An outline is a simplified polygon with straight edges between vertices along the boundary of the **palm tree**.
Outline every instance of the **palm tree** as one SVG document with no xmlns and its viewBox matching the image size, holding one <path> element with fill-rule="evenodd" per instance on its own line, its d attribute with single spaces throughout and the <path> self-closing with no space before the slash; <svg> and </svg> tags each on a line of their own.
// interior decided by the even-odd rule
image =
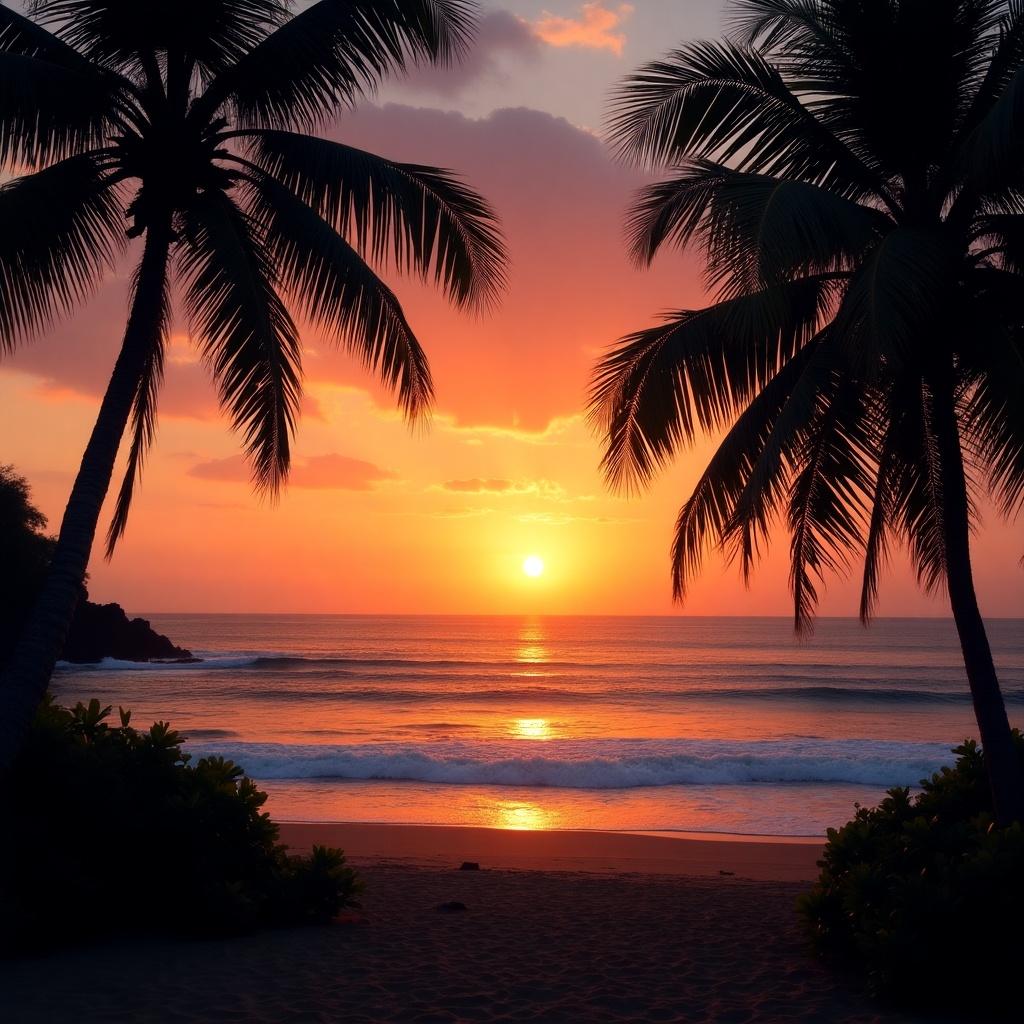
<svg viewBox="0 0 1024 1024">
<path fill-rule="evenodd" d="M 979 496 L 986 493 L 1008 518 L 1021 512 L 1024 489 L 1024 6 L 1007 0 L 740 0 L 733 6 L 733 31 L 724 42 L 691 42 L 627 78 L 613 102 L 609 126 L 613 142 L 628 159 L 669 169 L 667 177 L 641 191 L 628 219 L 633 256 L 646 265 L 663 246 L 700 246 L 714 302 L 705 308 L 671 313 L 659 325 L 624 338 L 598 363 L 593 381 L 592 412 L 605 434 L 604 472 L 614 486 L 643 485 L 698 433 L 725 433 L 677 518 L 672 554 L 673 595 L 681 601 L 708 548 L 718 546 L 750 574 L 775 522 L 788 527 L 796 628 L 810 627 L 821 580 L 863 558 L 862 620 L 872 617 L 881 567 L 893 542 L 907 545 L 923 587 L 946 590 L 959 634 L 999 823 L 1024 818 L 1024 785 L 971 575 L 970 537 Z"/>
<path fill-rule="evenodd" d="M 290 309 L 321 327 L 391 386 L 409 418 L 423 415 L 433 399 L 429 364 L 395 297 L 366 261 L 389 264 L 433 280 L 458 307 L 487 305 L 503 285 L 504 251 L 494 215 L 487 203 L 446 170 L 400 163 L 310 134 L 393 72 L 415 61 L 449 62 L 462 54 L 472 36 L 476 4 L 468 0 L 320 0 L 296 14 L 285 0 L 33 0 L 27 17 L 0 5 L 0 166 L 22 174 L 0 188 L 0 343 L 6 351 L 79 303 L 135 236 L 142 242 L 123 342 L 65 512 L 46 588 L 1 678 L 5 712 L 0 717 L 0 770 L 9 763 L 47 685 L 74 610 L 122 436 L 130 423 L 128 463 L 108 535 L 108 555 L 124 531 L 133 490 L 153 435 L 171 305 L 171 274 L 176 273 L 184 308 L 233 426 L 241 434 L 258 490 L 275 496 L 286 477 L 301 392 L 301 344 Z"/>
</svg>

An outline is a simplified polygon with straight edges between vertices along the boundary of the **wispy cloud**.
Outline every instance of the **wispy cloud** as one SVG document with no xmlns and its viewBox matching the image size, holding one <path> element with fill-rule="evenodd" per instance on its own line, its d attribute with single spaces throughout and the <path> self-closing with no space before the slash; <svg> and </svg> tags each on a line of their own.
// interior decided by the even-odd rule
<svg viewBox="0 0 1024 1024">
<path fill-rule="evenodd" d="M 505 479 L 472 478 L 445 481 L 441 486 L 444 490 L 459 493 L 477 494 L 528 495 L 557 499 L 562 499 L 566 492 L 559 484 L 548 480 L 521 480 L 517 481 Z"/>
<path fill-rule="evenodd" d="M 380 482 L 397 479 L 397 474 L 367 461 L 335 453 L 325 453 L 294 462 L 288 484 L 297 487 L 315 489 L 334 489 L 356 491 L 370 491 Z M 225 482 L 248 482 L 251 477 L 251 471 L 243 456 L 237 455 L 196 464 L 188 470 L 188 475 L 201 479 Z"/>
<path fill-rule="evenodd" d="M 435 418 L 435 423 L 446 432 L 463 435 L 467 444 L 479 444 L 484 439 L 505 439 L 531 445 L 563 445 L 574 443 L 565 436 L 584 425 L 585 417 L 581 414 L 552 417 L 542 429 L 532 430 L 514 426 L 506 426 L 486 424 L 462 424 L 449 414 L 438 414 Z M 581 437 L 581 441 L 589 441 L 588 435 L 584 433 Z"/>
<path fill-rule="evenodd" d="M 551 526 L 564 526 L 576 523 L 590 523 L 602 525 L 622 525 L 644 521 L 640 518 L 631 517 L 583 516 L 566 513 L 557 513 L 540 512 L 523 514 L 517 517 L 517 521 L 528 524 Z"/>
<path fill-rule="evenodd" d="M 534 32 L 543 42 L 556 47 L 578 47 L 590 49 L 607 50 L 621 57 L 627 40 L 620 28 L 633 12 L 633 5 L 626 3 L 613 7 L 605 7 L 599 2 L 588 2 L 580 6 L 578 17 L 564 17 L 545 12 L 540 19 L 533 23 Z"/>
</svg>

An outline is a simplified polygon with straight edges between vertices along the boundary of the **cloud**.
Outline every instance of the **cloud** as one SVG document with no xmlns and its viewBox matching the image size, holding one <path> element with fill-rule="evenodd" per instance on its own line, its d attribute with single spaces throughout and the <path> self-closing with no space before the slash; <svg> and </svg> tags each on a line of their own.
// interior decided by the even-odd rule
<svg viewBox="0 0 1024 1024">
<path fill-rule="evenodd" d="M 441 519 L 472 519 L 497 514 L 499 510 L 492 508 L 471 506 L 460 508 L 448 508 L 427 513 L 415 512 L 405 513 L 414 516 Z"/>
<path fill-rule="evenodd" d="M 296 466 L 291 477 L 296 486 L 310 488 L 339 489 L 363 491 L 373 489 L 378 482 L 397 479 L 397 474 L 367 461 L 332 453 L 307 458 Z"/>
<path fill-rule="evenodd" d="M 599 138 L 564 119 L 530 108 L 504 108 L 480 118 L 391 103 L 362 106 L 346 117 L 333 135 L 352 145 L 400 160 L 453 168 L 498 209 L 510 252 L 509 287 L 497 309 L 484 316 L 461 315 L 430 284 L 385 271 L 431 361 L 437 388 L 436 426 L 447 433 L 458 429 L 462 439 L 500 437 L 538 444 L 565 443 L 558 433 L 577 420 L 585 404 L 595 354 L 621 336 L 651 323 L 656 310 L 700 305 L 702 294 L 696 260 L 691 274 L 685 260 L 669 255 L 647 272 L 632 267 L 623 236 L 623 216 L 634 191 L 649 180 L 638 170 L 615 162 Z M 317 344 L 317 358 L 306 363 L 311 380 L 369 388 L 381 409 L 394 409 L 394 399 L 346 354 Z"/>
<path fill-rule="evenodd" d="M 494 494 L 531 495 L 554 499 L 563 499 L 566 491 L 557 483 L 547 480 L 523 480 L 517 481 L 502 479 L 471 478 L 467 479 L 445 481 L 441 486 L 444 490 L 457 493 L 479 494 L 483 493 Z"/>
<path fill-rule="evenodd" d="M 485 438 L 509 440 L 524 444 L 538 446 L 563 446 L 569 443 L 579 443 L 579 438 L 574 442 L 568 440 L 568 435 L 580 432 L 580 428 L 587 429 L 585 416 L 581 413 L 562 416 L 554 416 L 546 420 L 542 426 L 532 429 L 515 426 L 498 426 L 485 423 L 462 424 L 458 418 L 449 414 L 441 414 L 436 417 L 437 425 L 446 432 L 463 436 L 463 443 L 470 445 L 483 445 Z M 585 433 L 585 441 L 589 444 L 591 434 Z"/>
<path fill-rule="evenodd" d="M 632 4 L 624 3 L 614 8 L 603 7 L 600 2 L 589 2 L 582 5 L 576 18 L 557 16 L 545 11 L 539 20 L 533 23 L 533 30 L 539 38 L 549 45 L 556 47 L 578 47 L 590 49 L 608 50 L 617 56 L 621 56 L 626 43 L 626 35 L 617 30 L 633 11 Z"/>
<path fill-rule="evenodd" d="M 397 475 L 370 462 L 334 453 L 328 453 L 294 461 L 288 483 L 295 487 L 314 489 L 335 489 L 355 491 L 368 491 L 374 489 L 378 482 L 396 479 Z M 207 461 L 194 465 L 187 471 L 190 476 L 201 479 L 225 482 L 249 482 L 251 478 L 251 469 L 242 455 L 236 455 L 225 458 Z"/>
<path fill-rule="evenodd" d="M 462 493 L 505 493 L 512 489 L 514 483 L 510 480 L 473 478 L 464 480 L 448 480 L 441 485 L 445 490 Z"/>
<path fill-rule="evenodd" d="M 448 66 L 428 64 L 413 68 L 401 84 L 406 90 L 424 90 L 448 97 L 456 96 L 468 87 L 487 80 L 500 80 L 506 77 L 505 66 L 511 58 L 521 63 L 533 63 L 538 59 L 544 48 L 544 44 L 529 22 L 504 10 L 497 10 L 484 15 L 479 22 L 477 34 L 471 48 L 461 60 Z"/>
<path fill-rule="evenodd" d="M 578 7 L 578 17 L 564 17 L 545 11 L 534 22 L 503 9 L 491 11 L 480 19 L 476 36 L 471 47 L 462 59 L 449 65 L 423 64 L 412 68 L 405 78 L 397 84 L 398 91 L 406 93 L 428 92 L 451 99 L 482 83 L 500 83 L 521 72 L 523 65 L 534 65 L 541 59 L 546 48 L 579 48 L 608 51 L 621 56 L 627 38 L 619 29 L 634 9 L 629 3 L 607 8 L 599 2 L 588 2 Z"/>
<path fill-rule="evenodd" d="M 566 526 L 579 523 L 588 523 L 600 525 L 625 525 L 645 521 L 638 517 L 581 516 L 568 513 L 553 513 L 541 512 L 539 513 L 529 513 L 518 516 L 517 521 L 526 524 L 552 526 Z"/>
</svg>

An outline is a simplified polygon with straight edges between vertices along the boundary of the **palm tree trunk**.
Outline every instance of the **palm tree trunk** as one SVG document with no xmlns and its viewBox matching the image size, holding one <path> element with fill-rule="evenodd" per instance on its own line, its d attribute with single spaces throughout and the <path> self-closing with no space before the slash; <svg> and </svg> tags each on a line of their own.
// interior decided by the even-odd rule
<svg viewBox="0 0 1024 1024">
<path fill-rule="evenodd" d="M 0 673 L 0 776 L 8 769 L 23 742 L 61 652 L 81 594 L 101 508 L 108 489 L 120 443 L 126 427 L 146 357 L 162 331 L 165 287 L 170 241 L 170 223 L 148 229 L 123 342 L 64 515 L 46 581 L 11 657 Z"/>
<path fill-rule="evenodd" d="M 1001 826 L 1024 820 L 1024 769 L 1016 751 L 983 619 L 977 602 L 970 557 L 970 518 L 967 488 L 952 386 L 948 384 L 935 396 L 933 425 L 940 449 L 942 479 L 943 521 L 947 568 L 947 584 L 951 607 L 959 636 L 991 789 L 996 822 Z"/>
</svg>

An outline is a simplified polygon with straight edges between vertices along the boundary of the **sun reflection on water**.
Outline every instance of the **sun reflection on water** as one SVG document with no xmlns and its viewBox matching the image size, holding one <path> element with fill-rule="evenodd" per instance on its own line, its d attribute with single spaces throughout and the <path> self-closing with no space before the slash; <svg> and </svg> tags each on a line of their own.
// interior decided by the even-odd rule
<svg viewBox="0 0 1024 1024">
<path fill-rule="evenodd" d="M 535 740 L 545 740 L 553 738 L 553 730 L 550 720 L 543 718 L 519 718 L 511 721 L 508 733 L 515 738 Z"/>
<path fill-rule="evenodd" d="M 517 650 L 516 655 L 516 661 L 529 664 L 544 664 L 548 659 L 548 652 L 546 648 L 539 644 L 529 644 L 520 646 Z"/>
<path fill-rule="evenodd" d="M 551 659 L 547 646 L 547 637 L 541 622 L 533 621 L 523 624 L 519 631 L 516 652 L 516 660 L 521 663 L 532 665 L 542 665 Z M 528 675 L 533 673 L 525 672 L 519 674 Z"/>
<path fill-rule="evenodd" d="M 493 827 L 509 830 L 543 830 L 557 827 L 558 815 L 536 804 L 513 801 L 500 801 L 495 804 L 493 810 Z"/>
</svg>

